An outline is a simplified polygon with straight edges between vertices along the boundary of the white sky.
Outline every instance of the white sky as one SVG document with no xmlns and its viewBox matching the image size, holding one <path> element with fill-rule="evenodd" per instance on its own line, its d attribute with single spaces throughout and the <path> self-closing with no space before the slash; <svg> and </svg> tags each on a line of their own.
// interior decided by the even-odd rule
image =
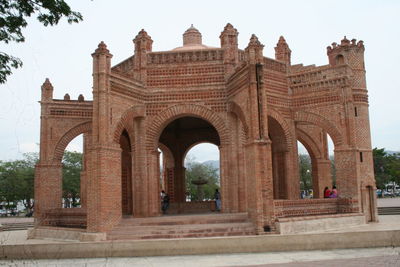
<svg viewBox="0 0 400 267">
<path fill-rule="evenodd" d="M 21 153 L 38 150 L 40 122 L 40 86 L 48 76 L 54 87 L 54 98 L 62 98 L 66 92 L 75 100 L 81 92 L 87 99 L 91 99 L 92 73 L 92 60 L 91 55 L 100 41 L 104 41 L 114 56 L 112 60 L 113 66 L 133 54 L 132 40 L 143 27 L 153 39 L 153 51 L 169 50 L 182 45 L 182 34 L 192 23 L 203 34 L 203 44 L 219 47 L 219 35 L 228 21 L 239 31 L 239 47 L 243 50 L 247 45 L 250 37 L 253 32 L 265 46 L 263 55 L 274 58 L 274 48 L 280 35 L 284 36 L 292 51 L 292 64 L 296 63 L 323 65 L 327 64 L 326 47 L 333 42 L 340 42 L 344 35 L 349 39 L 363 39 L 366 48 L 365 57 L 370 104 L 370 113 L 373 147 L 377 147 L 400 151 L 400 125 L 399 121 L 400 107 L 398 103 L 400 86 L 399 71 L 400 55 L 397 48 L 400 43 L 400 1 L 367 1 L 341 1 L 310 1 L 265 1 L 208 0 L 198 1 L 115 1 L 97 0 L 93 1 L 67 0 L 73 9 L 82 13 L 84 21 L 78 24 L 70 25 L 63 21 L 57 26 L 50 28 L 43 27 L 32 18 L 24 32 L 27 41 L 22 44 L 1 44 L 0 50 L 20 57 L 24 63 L 23 68 L 15 71 L 6 84 L 0 86 L 0 160 L 21 158 Z"/>
</svg>

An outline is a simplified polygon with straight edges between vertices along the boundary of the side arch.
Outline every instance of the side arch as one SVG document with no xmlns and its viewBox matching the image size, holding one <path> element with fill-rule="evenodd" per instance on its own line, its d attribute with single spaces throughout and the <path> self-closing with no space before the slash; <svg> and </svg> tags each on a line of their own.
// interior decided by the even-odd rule
<svg viewBox="0 0 400 267">
<path fill-rule="evenodd" d="M 92 129 L 92 122 L 88 121 L 75 126 L 66 132 L 60 139 L 55 147 L 53 155 L 53 160 L 57 162 L 61 162 L 64 152 L 65 149 L 70 142 L 77 136 L 83 133 L 90 133 Z"/>
<path fill-rule="evenodd" d="M 194 104 L 178 104 L 164 110 L 156 117 L 150 122 L 150 126 L 147 128 L 146 141 L 146 147 L 151 150 L 157 149 L 158 143 L 159 138 L 164 128 L 172 121 L 178 118 L 186 116 L 191 116 L 206 120 L 208 122 L 215 128 L 218 133 L 220 140 L 221 145 L 225 145 L 229 144 L 229 136 L 225 121 L 214 112 L 207 108 L 203 106 Z"/>
<path fill-rule="evenodd" d="M 293 140 L 291 132 L 290 127 L 284 118 L 274 109 L 270 108 L 267 115 L 274 119 L 279 123 L 282 128 L 284 132 L 285 138 L 287 143 L 287 147 L 290 151 L 293 148 L 294 144 L 293 145 Z"/>
<path fill-rule="evenodd" d="M 296 128 L 296 132 L 297 138 L 303 145 L 306 148 L 310 155 L 312 154 L 315 158 L 320 158 L 322 157 L 321 152 L 317 145 L 311 137 L 306 133 L 302 130 L 298 128 Z"/>
<path fill-rule="evenodd" d="M 236 103 L 232 101 L 228 103 L 228 111 L 234 113 L 239 119 L 242 123 L 245 136 L 246 139 L 248 139 L 249 128 L 248 125 L 246 118 L 241 107 Z"/>
<path fill-rule="evenodd" d="M 337 127 L 328 120 L 321 116 L 310 112 L 303 111 L 299 111 L 294 114 L 294 118 L 295 122 L 304 122 L 313 124 L 318 126 L 325 130 L 328 133 L 332 140 L 336 148 L 341 146 L 344 145 L 344 139 Z"/>
<path fill-rule="evenodd" d="M 121 135 L 124 130 L 128 131 L 129 138 L 131 139 L 132 147 L 134 143 L 133 134 L 134 131 L 133 120 L 138 117 L 144 117 L 145 111 L 145 107 L 142 105 L 137 105 L 130 108 L 124 112 L 116 126 L 114 132 L 113 141 L 118 144 Z"/>
</svg>

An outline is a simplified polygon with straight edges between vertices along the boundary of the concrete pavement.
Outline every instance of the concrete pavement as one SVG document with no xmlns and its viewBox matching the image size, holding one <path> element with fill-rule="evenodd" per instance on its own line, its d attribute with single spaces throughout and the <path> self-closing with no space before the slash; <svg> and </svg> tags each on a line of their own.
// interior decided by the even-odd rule
<svg viewBox="0 0 400 267">
<path fill-rule="evenodd" d="M 152 266 L 173 267 L 177 266 L 181 267 L 238 266 L 266 266 L 270 267 L 279 266 L 285 267 L 294 266 L 302 266 L 306 267 L 315 266 L 338 266 L 342 267 L 351 266 L 374 266 L 387 267 L 400 266 L 400 247 L 395 248 L 378 248 L 356 249 L 344 249 L 324 251 L 318 250 L 312 251 L 279 252 L 257 253 L 247 253 L 202 255 L 178 256 L 148 257 L 126 257 L 104 258 L 61 259 L 43 259 L 39 260 L 35 259 L 4 261 L 0 261 L 0 266 L 29 266 L 68 267 L 66 266 L 83 267 L 103 267 L 122 266 L 143 267 Z"/>
</svg>

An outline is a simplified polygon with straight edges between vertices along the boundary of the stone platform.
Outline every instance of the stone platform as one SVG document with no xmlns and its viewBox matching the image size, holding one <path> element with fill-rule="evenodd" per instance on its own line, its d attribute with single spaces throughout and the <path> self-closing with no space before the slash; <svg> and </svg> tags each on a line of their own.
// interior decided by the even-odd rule
<svg viewBox="0 0 400 267">
<path fill-rule="evenodd" d="M 19 259 L 82 258 L 105 257 L 125 257 L 158 256 L 214 254 L 290 251 L 307 250 L 325 250 L 345 248 L 365 248 L 394 246 L 400 247 L 400 215 L 394 216 L 380 216 L 380 222 L 327 231 L 321 231 L 317 233 L 289 234 L 272 234 L 254 236 L 194 238 L 161 239 L 147 240 L 124 240 L 120 241 L 110 240 L 98 242 L 84 242 L 72 241 L 27 239 L 27 231 L 4 232 L 0 233 L 1 246 L 0 259 Z"/>
</svg>

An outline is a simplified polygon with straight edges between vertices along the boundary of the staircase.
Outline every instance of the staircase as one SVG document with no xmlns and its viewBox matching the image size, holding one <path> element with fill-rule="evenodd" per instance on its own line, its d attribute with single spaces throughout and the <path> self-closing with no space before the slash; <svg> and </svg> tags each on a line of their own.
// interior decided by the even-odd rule
<svg viewBox="0 0 400 267">
<path fill-rule="evenodd" d="M 378 215 L 400 215 L 400 207 L 378 207 Z"/>
<path fill-rule="evenodd" d="M 0 231 L 12 231 L 21 230 L 25 230 L 29 228 L 33 228 L 34 227 L 34 223 L 32 222 L 26 222 L 22 223 L 2 223 L 0 226 Z"/>
<path fill-rule="evenodd" d="M 113 228 L 107 235 L 107 240 L 123 240 L 146 239 L 159 239 L 182 238 L 228 236 L 255 235 L 255 229 L 253 223 L 249 222 L 247 213 L 213 214 L 208 214 L 184 215 L 168 215 L 159 217 L 141 218 L 132 218 L 122 219 L 119 225 Z"/>
</svg>

